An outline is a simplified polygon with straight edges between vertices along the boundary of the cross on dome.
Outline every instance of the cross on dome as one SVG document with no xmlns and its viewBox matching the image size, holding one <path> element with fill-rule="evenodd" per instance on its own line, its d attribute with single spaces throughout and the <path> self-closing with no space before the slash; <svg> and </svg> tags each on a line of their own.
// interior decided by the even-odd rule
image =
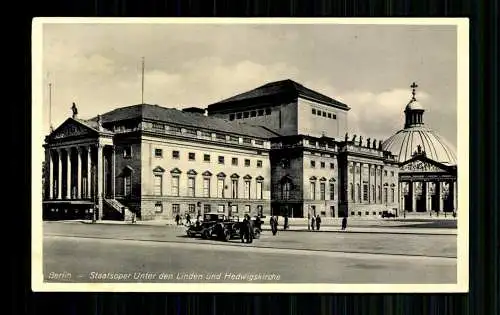
<svg viewBox="0 0 500 315">
<path fill-rule="evenodd" d="M 415 94 L 416 96 L 416 89 L 418 86 L 414 81 L 410 87 L 412 88 L 412 100 L 415 101 L 416 99 Z"/>
</svg>

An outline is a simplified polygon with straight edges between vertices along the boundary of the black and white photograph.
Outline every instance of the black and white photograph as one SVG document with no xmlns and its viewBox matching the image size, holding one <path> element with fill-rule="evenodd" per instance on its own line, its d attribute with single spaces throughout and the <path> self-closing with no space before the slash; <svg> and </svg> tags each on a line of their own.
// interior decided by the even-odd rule
<svg viewBox="0 0 500 315">
<path fill-rule="evenodd" d="M 468 292 L 468 154 L 469 150 L 468 85 L 468 19 L 217 19 L 38 18 L 33 23 L 32 287 L 34 291 L 296 292 Z"/>
</svg>

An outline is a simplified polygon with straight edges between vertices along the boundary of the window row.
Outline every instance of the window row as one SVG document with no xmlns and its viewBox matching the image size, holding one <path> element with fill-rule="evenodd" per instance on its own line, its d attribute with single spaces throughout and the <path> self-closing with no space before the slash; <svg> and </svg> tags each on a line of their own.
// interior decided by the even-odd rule
<svg viewBox="0 0 500 315">
<path fill-rule="evenodd" d="M 263 116 L 267 115 L 271 115 L 272 112 L 270 107 L 265 109 L 262 109 L 249 111 L 229 114 L 229 120 L 232 121 L 236 119 L 245 119 L 251 117 Z"/>
<path fill-rule="evenodd" d="M 322 169 L 326 168 L 326 163 L 322 161 L 319 163 L 319 167 Z M 310 162 L 310 167 L 312 168 L 316 168 L 316 161 L 312 160 Z M 329 163 L 329 168 L 332 169 L 336 168 L 335 167 L 335 164 L 332 162 Z"/>
<path fill-rule="evenodd" d="M 211 204 L 203 204 L 203 213 L 211 213 L 212 211 L 216 211 L 219 213 L 225 213 L 227 206 L 233 215 L 239 213 L 239 209 L 238 205 L 230 205 L 230 206 L 222 204 L 218 205 L 216 210 L 213 210 Z M 201 213 L 201 209 L 197 209 L 197 204 L 188 204 L 188 211 L 182 214 L 181 213 L 181 204 L 172 204 L 172 215 L 174 216 L 178 214 L 181 215 L 185 215 L 189 214 L 190 216 L 194 216 L 198 213 L 202 214 Z M 163 202 L 155 202 L 155 213 L 163 213 Z M 263 205 L 257 205 L 255 209 L 258 215 L 263 216 Z M 243 213 L 251 213 L 252 209 L 251 205 L 243 205 Z"/>
<path fill-rule="evenodd" d="M 314 115 L 331 119 L 337 119 L 336 114 L 316 109 L 313 108 L 311 112 L 312 112 L 312 115 Z"/>
<path fill-rule="evenodd" d="M 188 152 L 188 156 L 187 156 L 189 161 L 196 161 L 196 153 L 192 152 Z M 163 150 L 161 149 L 155 149 L 155 157 L 160 158 L 164 157 L 163 156 Z M 172 151 L 172 158 L 175 159 L 180 159 L 180 151 L 176 150 Z M 236 166 L 240 165 L 239 164 L 239 159 L 232 156 L 231 161 L 231 165 Z M 203 154 L 203 161 L 206 162 L 211 162 L 211 155 L 209 154 Z M 243 164 L 246 168 L 251 166 L 251 160 L 249 159 L 243 159 Z M 218 156 L 218 164 L 225 164 L 225 156 Z M 256 167 L 262 167 L 262 160 L 257 160 L 256 163 Z"/>
<path fill-rule="evenodd" d="M 354 186 L 351 182 L 350 187 L 350 197 L 351 201 L 356 201 L 360 202 L 361 200 L 364 201 L 376 202 L 376 198 L 380 202 L 382 202 L 381 197 L 382 196 L 381 192 L 381 186 L 377 184 L 377 191 L 375 189 L 375 185 L 371 185 L 371 190 L 368 189 L 369 184 L 363 184 L 362 192 L 360 188 L 360 184 L 356 184 L 356 190 L 354 190 Z M 388 195 L 388 188 L 384 186 L 384 197 L 383 202 L 389 202 Z M 395 203 L 395 188 L 391 187 L 391 197 L 390 202 Z M 377 192 L 377 196 L 375 196 L 376 192 Z M 356 196 L 357 194 L 357 198 L 355 198 Z"/>
<path fill-rule="evenodd" d="M 239 191 L 240 182 L 238 178 L 230 178 L 230 188 L 229 195 L 226 191 L 229 187 L 226 186 L 226 178 L 218 177 L 216 181 L 216 198 L 220 198 L 247 199 L 253 199 L 251 193 L 253 188 L 255 193 L 255 199 L 263 199 L 263 180 L 259 178 L 254 181 L 253 183 L 251 179 L 244 179 L 243 184 L 243 196 L 240 196 Z M 199 197 L 210 198 L 212 195 L 212 182 L 210 178 L 202 178 L 202 192 L 196 192 L 196 177 L 187 177 L 187 188 L 185 196 L 190 197 Z M 153 195 L 160 196 L 164 195 L 163 186 L 163 176 L 155 173 L 154 178 L 154 186 Z M 173 175 L 171 178 L 171 187 L 169 196 L 180 196 L 180 176 Z"/>
<path fill-rule="evenodd" d="M 310 199 L 313 200 L 317 200 L 317 183 L 315 182 L 310 182 Z M 326 190 L 327 184 L 325 183 L 320 183 L 319 186 L 319 200 L 326 200 Z M 335 200 L 335 184 L 331 183 L 328 184 L 329 190 L 329 200 Z"/>
<path fill-rule="evenodd" d="M 360 166 L 355 166 L 355 170 L 356 174 L 360 174 L 361 171 Z M 353 166 L 349 166 L 349 173 L 351 173 L 351 175 L 354 171 L 354 167 Z M 370 171 L 370 175 L 375 175 L 375 169 L 371 168 Z M 382 170 L 380 169 L 377 170 L 377 175 L 380 176 L 382 175 Z M 391 178 L 395 176 L 395 172 L 391 170 L 390 174 Z M 388 176 L 388 171 L 386 170 L 384 170 L 384 176 Z"/>
</svg>

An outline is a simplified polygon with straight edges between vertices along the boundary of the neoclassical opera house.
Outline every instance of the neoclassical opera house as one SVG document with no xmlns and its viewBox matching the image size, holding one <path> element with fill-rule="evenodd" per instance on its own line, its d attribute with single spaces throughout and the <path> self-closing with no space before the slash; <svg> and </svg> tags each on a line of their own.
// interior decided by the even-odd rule
<svg viewBox="0 0 500 315">
<path fill-rule="evenodd" d="M 456 213 L 457 209 L 457 160 L 455 151 L 445 139 L 424 124 L 424 108 L 415 96 L 415 88 L 418 86 L 414 83 L 411 87 L 413 88 L 413 96 L 404 111 L 405 115 L 404 128 L 400 130 L 383 142 L 382 147 L 397 156 L 400 164 L 399 175 L 400 206 L 399 204 L 400 215 L 405 215 L 409 213 L 426 213 L 432 215 L 433 211 L 439 216 L 439 212 Z"/>
</svg>

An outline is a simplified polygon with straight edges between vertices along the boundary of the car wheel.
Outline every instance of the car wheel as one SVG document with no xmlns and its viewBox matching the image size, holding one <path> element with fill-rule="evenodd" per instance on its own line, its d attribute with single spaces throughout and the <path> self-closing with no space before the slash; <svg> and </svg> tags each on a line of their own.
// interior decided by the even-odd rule
<svg viewBox="0 0 500 315">
<path fill-rule="evenodd" d="M 200 234 L 202 234 L 202 238 L 204 239 L 208 239 L 209 237 L 209 232 L 206 230 L 205 230 Z"/>
<path fill-rule="evenodd" d="M 231 235 L 229 231 L 224 231 L 224 239 L 225 241 L 229 241 L 231 237 Z"/>
<path fill-rule="evenodd" d="M 254 233 L 254 239 L 259 239 L 260 237 L 260 230 L 256 230 Z"/>
</svg>

